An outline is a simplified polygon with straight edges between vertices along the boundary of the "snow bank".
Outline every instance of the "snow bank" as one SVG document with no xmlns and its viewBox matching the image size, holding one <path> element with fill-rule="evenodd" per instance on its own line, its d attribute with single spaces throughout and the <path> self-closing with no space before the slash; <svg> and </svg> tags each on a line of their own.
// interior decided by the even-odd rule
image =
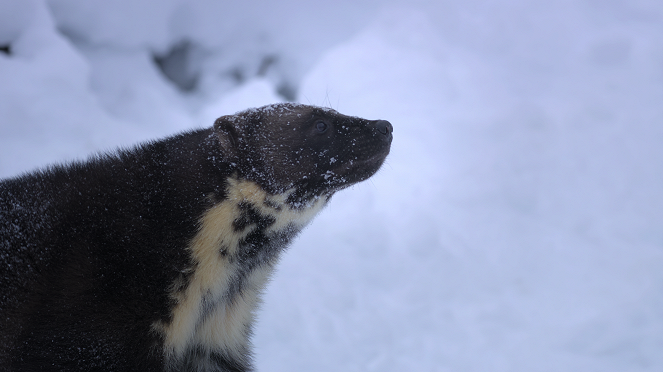
<svg viewBox="0 0 663 372">
<path fill-rule="evenodd" d="M 263 81 L 272 85 L 278 100 L 293 99 L 304 73 L 329 46 L 349 37 L 363 25 L 365 16 L 373 11 L 372 0 L 314 4 L 295 2 L 276 3 L 253 1 L 232 4 L 209 0 L 128 1 L 34 0 L 17 1 L 1 0 L 0 5 L 0 82 L 0 118 L 3 124 L 0 134 L 11 143 L 0 150 L 0 176 L 7 176 L 51 162 L 82 157 L 96 150 L 103 150 L 209 123 L 199 123 L 208 107 L 217 104 L 245 84 L 255 81 Z M 33 147 L 24 142 L 29 137 L 19 138 L 24 131 L 31 134 L 29 141 L 42 144 Z M 344 11 L 350 2 L 354 12 Z M 56 121 L 59 126 L 45 125 Z"/>
<path fill-rule="evenodd" d="M 44 163 L 44 159 L 51 161 L 70 158 L 89 153 L 104 144 L 98 139 L 111 133 L 108 129 L 112 121 L 97 103 L 87 86 L 90 72 L 88 63 L 67 40 L 57 33 L 51 16 L 43 2 L 34 1 L 2 3 L 0 24 L 9 25 L 4 21 L 14 19 L 11 31 L 3 28 L 0 40 L 10 47 L 10 55 L 0 53 L 0 111 L 1 118 L 0 135 L 2 142 L 0 153 L 0 175 L 8 176 Z M 116 128 L 117 138 L 128 142 L 132 136 L 123 136 Z"/>
<path fill-rule="evenodd" d="M 293 247 L 267 296 L 262 325 L 258 328 L 259 360 L 266 371 L 275 360 L 299 370 L 462 371 L 658 370 L 663 363 L 660 352 L 663 327 L 661 227 L 663 220 L 661 127 L 662 111 L 650 95 L 661 101 L 660 72 L 640 45 L 657 42 L 653 36 L 627 24 L 607 30 L 585 29 L 584 9 L 572 7 L 533 15 L 546 21 L 529 26 L 528 33 L 515 21 L 511 50 L 445 38 L 434 23 L 436 13 L 400 9 L 383 13 L 376 22 L 349 42 L 330 50 L 304 80 L 299 100 L 328 105 L 350 114 L 389 119 L 395 127 L 393 149 L 386 167 L 371 181 L 341 194 Z M 555 43 L 538 49 L 532 44 L 550 40 Z M 561 27 L 562 35 L 545 34 Z"/>
</svg>

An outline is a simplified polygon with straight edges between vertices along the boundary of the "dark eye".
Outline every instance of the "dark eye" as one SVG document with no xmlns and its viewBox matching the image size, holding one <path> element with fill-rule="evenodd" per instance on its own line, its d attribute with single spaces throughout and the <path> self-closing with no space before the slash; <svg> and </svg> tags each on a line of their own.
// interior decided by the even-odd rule
<svg viewBox="0 0 663 372">
<path fill-rule="evenodd" d="M 321 133 L 323 133 L 328 129 L 328 125 L 324 122 L 322 121 L 318 121 L 315 125 L 317 131 Z"/>
</svg>

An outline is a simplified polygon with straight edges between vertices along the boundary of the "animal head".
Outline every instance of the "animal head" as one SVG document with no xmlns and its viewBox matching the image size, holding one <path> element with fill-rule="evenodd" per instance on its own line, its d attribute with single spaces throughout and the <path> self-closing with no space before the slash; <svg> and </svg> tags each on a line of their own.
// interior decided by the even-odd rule
<svg viewBox="0 0 663 372">
<path fill-rule="evenodd" d="M 292 189 L 301 197 L 329 194 L 371 177 L 380 168 L 389 152 L 392 139 L 392 125 L 386 120 L 370 120 L 343 115 L 331 109 L 299 104 L 283 103 L 244 111 L 217 119 L 214 126 L 214 131 L 219 140 L 224 160 L 235 168 L 240 177 L 256 182 L 270 193 L 281 193 Z"/>
</svg>

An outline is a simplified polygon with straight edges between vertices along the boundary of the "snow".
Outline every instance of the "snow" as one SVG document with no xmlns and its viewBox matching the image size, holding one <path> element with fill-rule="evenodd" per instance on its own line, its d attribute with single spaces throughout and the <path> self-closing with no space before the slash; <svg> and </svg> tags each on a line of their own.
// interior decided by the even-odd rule
<svg viewBox="0 0 663 372">
<path fill-rule="evenodd" d="M 382 170 L 374 178 L 338 194 L 288 251 L 266 293 L 254 337 L 258 371 L 305 370 L 330 371 L 659 371 L 663 369 L 663 109 L 663 6 L 657 1 L 404 1 L 278 2 L 250 1 L 237 6 L 211 1 L 164 1 L 0 0 L 0 46 L 10 45 L 10 54 L 0 52 L 0 177 L 8 177 L 42 166 L 212 123 L 215 117 L 293 97 L 300 102 L 332 107 L 344 114 L 388 120 L 395 126 L 392 152 Z M 168 58 L 176 67 L 170 79 L 156 66 L 155 58 Z M 187 91 L 178 81 L 196 82 Z M 189 46 L 172 53 L 185 39 Z"/>
</svg>

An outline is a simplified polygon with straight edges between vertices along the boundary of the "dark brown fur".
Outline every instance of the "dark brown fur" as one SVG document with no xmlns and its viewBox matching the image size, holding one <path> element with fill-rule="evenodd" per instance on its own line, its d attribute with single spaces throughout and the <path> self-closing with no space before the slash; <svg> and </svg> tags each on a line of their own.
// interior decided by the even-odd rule
<svg viewBox="0 0 663 372">
<path fill-rule="evenodd" d="M 227 264 L 237 268 L 221 298 L 203 297 L 209 311 L 242 294 L 256 267 L 272 267 L 281 252 L 301 228 L 295 225 L 267 233 L 276 220 L 261 210 L 269 207 L 277 213 L 280 208 L 304 209 L 319 197 L 329 198 L 334 192 L 372 176 L 379 168 L 390 150 L 391 124 L 345 116 L 329 109 L 293 104 L 278 104 L 219 118 L 212 128 L 189 132 L 111 154 L 97 156 L 85 162 L 50 168 L 0 182 L 0 371 L 147 371 L 186 370 L 251 371 L 249 344 L 243 345 L 237 357 L 218 349 L 191 344 L 182 355 L 166 358 L 165 336 L 155 328 L 155 323 L 167 327 L 173 320 L 178 295 L 185 293 L 200 264 L 193 258 L 190 245 L 201 229 L 201 220 L 212 207 L 228 201 L 228 195 L 234 193 L 230 179 L 257 185 L 268 196 L 262 206 L 246 202 L 233 210 L 238 212 L 227 217 L 239 239 L 235 247 L 213 247 Z M 280 205 L 269 198 L 287 194 L 286 204 Z M 204 325 L 207 318 L 202 314 L 199 321 Z"/>
</svg>

